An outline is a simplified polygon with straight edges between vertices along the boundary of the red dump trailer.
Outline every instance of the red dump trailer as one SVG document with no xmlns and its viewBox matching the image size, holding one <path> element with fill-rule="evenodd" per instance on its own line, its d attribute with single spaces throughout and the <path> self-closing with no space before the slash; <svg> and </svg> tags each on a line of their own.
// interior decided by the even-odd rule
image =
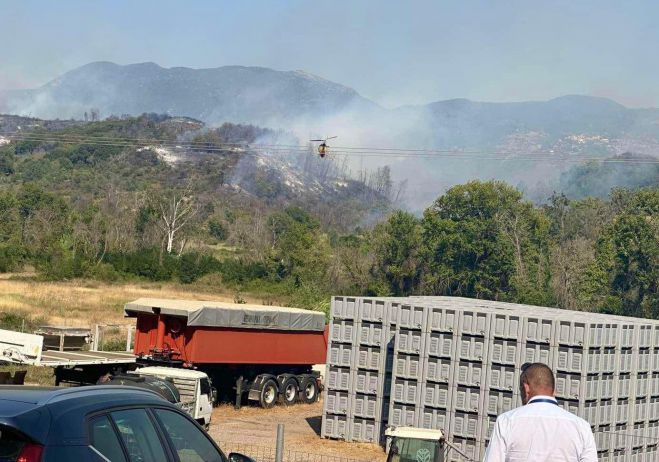
<svg viewBox="0 0 659 462">
<path fill-rule="evenodd" d="M 236 395 L 239 403 L 244 393 L 249 400 L 257 401 L 264 407 L 272 407 L 278 400 L 285 404 L 316 401 L 321 387 L 318 375 L 312 371 L 312 365 L 325 363 L 328 337 L 324 314 L 307 310 L 283 307 L 226 303 L 228 302 L 154 299 L 144 298 L 125 304 L 125 316 L 137 318 L 134 351 L 139 363 L 195 368 L 208 374 L 222 396 Z"/>
</svg>

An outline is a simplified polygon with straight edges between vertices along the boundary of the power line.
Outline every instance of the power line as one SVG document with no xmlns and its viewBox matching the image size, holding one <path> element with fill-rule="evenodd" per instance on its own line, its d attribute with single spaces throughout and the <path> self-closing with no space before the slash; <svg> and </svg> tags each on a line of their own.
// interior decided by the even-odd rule
<svg viewBox="0 0 659 462">
<path fill-rule="evenodd" d="M 537 151 L 522 154 L 509 151 L 487 150 L 448 150 L 386 148 L 337 147 L 330 149 L 330 155 L 353 157 L 409 158 L 478 160 L 553 162 L 585 162 L 590 161 L 606 163 L 645 164 L 659 164 L 659 159 L 641 158 L 605 158 L 577 155 L 557 155 L 552 151 Z M 46 134 L 18 132 L 4 134 L 14 141 L 31 141 L 49 143 L 87 144 L 114 147 L 161 147 L 203 152 L 220 152 L 263 151 L 268 153 L 299 154 L 307 154 L 312 150 L 312 146 L 256 143 L 245 143 L 176 141 L 167 139 L 117 138 L 92 135 Z"/>
</svg>

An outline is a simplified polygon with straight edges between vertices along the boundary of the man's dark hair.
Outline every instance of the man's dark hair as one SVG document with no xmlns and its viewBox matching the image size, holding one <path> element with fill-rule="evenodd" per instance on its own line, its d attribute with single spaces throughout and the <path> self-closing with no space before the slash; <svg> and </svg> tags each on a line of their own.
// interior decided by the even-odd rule
<svg viewBox="0 0 659 462">
<path fill-rule="evenodd" d="M 552 370 L 546 365 L 542 363 L 525 363 L 521 368 L 520 382 L 529 384 L 532 388 L 540 388 L 549 389 L 553 391 L 555 387 L 555 379 Z"/>
</svg>

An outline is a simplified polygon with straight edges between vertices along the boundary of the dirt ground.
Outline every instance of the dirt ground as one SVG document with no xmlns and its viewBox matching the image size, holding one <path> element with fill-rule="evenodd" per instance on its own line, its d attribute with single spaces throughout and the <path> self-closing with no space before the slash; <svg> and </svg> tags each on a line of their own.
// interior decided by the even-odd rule
<svg viewBox="0 0 659 462">
<path fill-rule="evenodd" d="M 264 409 L 253 406 L 244 406 L 238 412 L 230 405 L 222 405 L 214 410 L 209 433 L 222 446 L 230 450 L 233 445 L 246 444 L 275 448 L 277 424 L 282 422 L 285 426 L 285 446 L 286 450 L 366 461 L 381 462 L 386 459 L 383 449 L 378 445 L 330 440 L 320 438 L 322 407 L 322 401 L 311 405 L 299 404 L 291 407 L 277 406 L 271 409 Z"/>
</svg>

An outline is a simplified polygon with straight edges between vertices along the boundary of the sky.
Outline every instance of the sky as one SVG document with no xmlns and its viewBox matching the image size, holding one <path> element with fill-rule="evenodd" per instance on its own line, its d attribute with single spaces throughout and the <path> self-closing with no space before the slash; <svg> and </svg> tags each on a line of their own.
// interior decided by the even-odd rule
<svg viewBox="0 0 659 462">
<path fill-rule="evenodd" d="M 659 3 L 655 0 L 598 0 L 562 1 L 518 0 L 394 1 L 380 0 L 250 1 L 190 0 L 186 1 L 64 0 L 0 0 L 0 89 L 36 87 L 73 68 L 94 61 L 110 61 L 122 64 L 151 61 L 166 67 L 180 66 L 202 68 L 230 65 L 262 66 L 282 70 L 303 70 L 351 87 L 385 107 L 461 98 L 484 101 L 545 100 L 567 94 L 584 94 L 609 97 L 630 107 L 659 107 Z"/>
</svg>

